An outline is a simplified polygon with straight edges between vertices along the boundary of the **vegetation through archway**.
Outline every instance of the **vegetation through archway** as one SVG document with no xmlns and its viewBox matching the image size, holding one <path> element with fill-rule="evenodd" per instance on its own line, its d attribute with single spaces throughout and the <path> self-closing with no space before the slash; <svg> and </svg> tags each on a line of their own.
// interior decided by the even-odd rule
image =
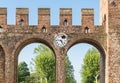
<svg viewBox="0 0 120 83">
<path fill-rule="evenodd" d="M 29 65 L 31 64 L 32 66 L 30 70 L 31 70 L 30 72 L 28 67 L 27 62 L 24 61 L 20 62 L 19 61 L 18 68 L 18 83 L 26 82 L 27 83 L 39 83 L 37 82 L 44 83 L 55 83 L 55 59 L 54 54 L 51 50 L 50 48 L 43 44 L 39 44 L 41 43 L 35 45 L 28 45 L 28 49 L 29 47 L 30 46 L 35 47 L 32 50 L 32 52 L 33 52 L 35 56 L 31 57 L 32 60 L 31 61 Z M 25 58 L 27 58 L 28 60 L 29 54 L 28 56 L 24 55 L 20 57 Z M 30 52 L 31 50 L 29 49 L 26 50 Z M 26 54 L 28 53 L 23 53 Z M 21 78 L 23 79 L 20 79 Z"/>
<path fill-rule="evenodd" d="M 73 65 L 75 71 L 74 72 L 76 73 L 74 73 L 76 81 L 76 83 L 97 83 L 95 82 L 100 83 L 105 82 L 105 80 L 100 81 L 102 80 L 100 79 L 105 79 L 105 69 L 102 68 L 105 68 L 105 55 L 101 53 L 101 50 L 97 50 L 98 48 L 100 49 L 100 47 L 97 48 L 89 44 L 85 43 L 78 43 L 80 44 L 76 44 L 71 47 L 68 51 L 67 54 L 70 60 L 72 65 Z M 75 61 L 77 62 L 72 62 Z M 90 81 L 91 80 L 93 81 Z"/>
</svg>

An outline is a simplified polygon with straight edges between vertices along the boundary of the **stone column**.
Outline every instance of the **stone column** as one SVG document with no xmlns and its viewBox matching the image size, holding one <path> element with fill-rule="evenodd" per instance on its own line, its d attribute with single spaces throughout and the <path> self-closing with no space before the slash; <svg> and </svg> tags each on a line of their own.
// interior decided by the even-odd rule
<svg viewBox="0 0 120 83">
<path fill-rule="evenodd" d="M 119 83 L 120 81 L 120 34 L 118 33 L 110 33 L 109 37 L 109 41 L 108 50 L 109 57 L 108 60 L 109 58 L 108 71 L 109 71 L 108 74 L 109 78 L 107 79 L 109 79 L 108 83 Z"/>
<path fill-rule="evenodd" d="M 102 52 L 101 51 L 100 62 L 100 83 L 105 83 L 105 62 L 106 58 L 104 53 Z"/>
<path fill-rule="evenodd" d="M 5 41 L 4 39 L 4 44 L 6 49 L 5 54 L 5 83 L 15 83 L 14 72 L 15 72 L 13 59 L 12 52 L 14 50 L 14 46 L 13 41 L 10 42 L 9 38 L 11 37 L 8 38 L 7 36 Z M 12 37 L 11 39 L 13 40 Z M 9 40 L 9 44 L 8 42 Z"/>
<path fill-rule="evenodd" d="M 56 57 L 56 83 L 65 83 L 65 77 L 66 79 L 65 72 L 65 59 L 66 55 L 65 54 L 64 49 L 61 48 L 61 50 L 60 48 L 58 52 L 57 50 Z"/>
<path fill-rule="evenodd" d="M 0 83 L 5 83 L 5 54 L 1 46 L 0 47 Z"/>
<path fill-rule="evenodd" d="M 5 53 L 7 54 L 5 58 L 5 83 L 13 83 L 13 77 L 12 79 L 13 75 L 12 77 L 12 72 L 14 72 L 14 70 L 11 70 L 11 58 L 10 53 Z"/>
</svg>

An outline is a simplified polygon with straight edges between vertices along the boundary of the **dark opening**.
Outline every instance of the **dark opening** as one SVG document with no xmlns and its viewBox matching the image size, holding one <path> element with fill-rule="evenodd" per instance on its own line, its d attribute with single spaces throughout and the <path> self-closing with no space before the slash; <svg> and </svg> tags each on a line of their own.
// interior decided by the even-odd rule
<svg viewBox="0 0 120 83">
<path fill-rule="evenodd" d="M 107 22 L 106 21 L 106 13 L 104 16 L 103 23 Z"/>
<path fill-rule="evenodd" d="M 68 24 L 68 22 L 66 18 L 64 21 L 64 26 L 67 26 Z"/>
<path fill-rule="evenodd" d="M 42 32 L 47 32 L 47 30 L 45 26 L 42 27 Z"/>
<path fill-rule="evenodd" d="M 88 27 L 85 27 L 85 33 L 89 33 L 90 31 Z"/>
<path fill-rule="evenodd" d="M 110 4 L 113 6 L 117 6 L 116 5 L 114 0 L 110 0 Z"/>
<path fill-rule="evenodd" d="M 0 32 L 2 32 L 2 26 L 0 26 Z"/>
<path fill-rule="evenodd" d="M 24 26 L 24 20 L 22 18 L 20 21 L 20 25 L 23 26 Z"/>
</svg>

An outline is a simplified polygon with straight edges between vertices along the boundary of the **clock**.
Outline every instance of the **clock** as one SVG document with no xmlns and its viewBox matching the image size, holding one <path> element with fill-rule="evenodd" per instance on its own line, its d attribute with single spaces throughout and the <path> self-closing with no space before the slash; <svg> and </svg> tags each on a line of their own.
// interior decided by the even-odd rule
<svg viewBox="0 0 120 83">
<path fill-rule="evenodd" d="M 60 34 L 55 35 L 54 40 L 54 44 L 59 47 L 60 47 L 60 48 L 65 46 L 67 44 L 68 40 L 67 39 L 67 35 L 63 33 L 58 33 Z"/>
</svg>

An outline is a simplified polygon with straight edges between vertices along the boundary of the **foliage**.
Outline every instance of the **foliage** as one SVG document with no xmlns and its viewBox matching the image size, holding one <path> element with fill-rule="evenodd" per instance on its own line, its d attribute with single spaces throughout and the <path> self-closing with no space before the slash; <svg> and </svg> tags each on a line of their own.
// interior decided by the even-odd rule
<svg viewBox="0 0 120 83">
<path fill-rule="evenodd" d="M 29 83 L 29 79 L 30 73 L 26 63 L 24 62 L 20 62 L 18 66 L 18 83 L 23 83 L 24 82 Z"/>
<path fill-rule="evenodd" d="M 41 82 L 40 81 L 40 77 L 38 73 L 36 72 L 34 72 L 30 74 L 30 83 L 43 83 Z"/>
<path fill-rule="evenodd" d="M 82 79 L 82 83 L 96 83 L 97 80 L 97 83 L 98 83 L 98 82 L 100 78 L 100 67 L 99 69 L 100 63 L 100 53 L 94 48 L 90 49 L 89 49 L 85 56 L 82 67 L 81 72 Z"/>
<path fill-rule="evenodd" d="M 50 49 L 44 45 L 42 44 L 40 44 L 37 49 L 36 47 L 34 51 L 37 55 L 38 54 L 35 59 L 34 62 L 35 60 L 35 66 L 37 71 L 43 80 L 44 82 L 44 80 L 48 82 L 49 83 L 54 83 L 55 81 L 55 59 L 54 55 Z"/>
<path fill-rule="evenodd" d="M 40 44 L 36 49 L 35 47 L 34 53 L 38 54 L 37 55 L 34 61 L 35 63 L 36 70 L 39 74 L 42 79 L 42 83 L 55 83 L 55 58 L 53 53 L 49 48 L 42 44 Z M 75 81 L 73 72 L 74 72 L 73 66 L 71 65 L 71 61 L 70 63 L 68 56 L 66 59 L 66 83 L 77 83 Z"/>
<path fill-rule="evenodd" d="M 76 83 L 76 80 L 74 78 L 74 70 L 73 66 L 72 66 L 70 61 L 67 55 L 66 58 L 66 83 Z"/>
</svg>

